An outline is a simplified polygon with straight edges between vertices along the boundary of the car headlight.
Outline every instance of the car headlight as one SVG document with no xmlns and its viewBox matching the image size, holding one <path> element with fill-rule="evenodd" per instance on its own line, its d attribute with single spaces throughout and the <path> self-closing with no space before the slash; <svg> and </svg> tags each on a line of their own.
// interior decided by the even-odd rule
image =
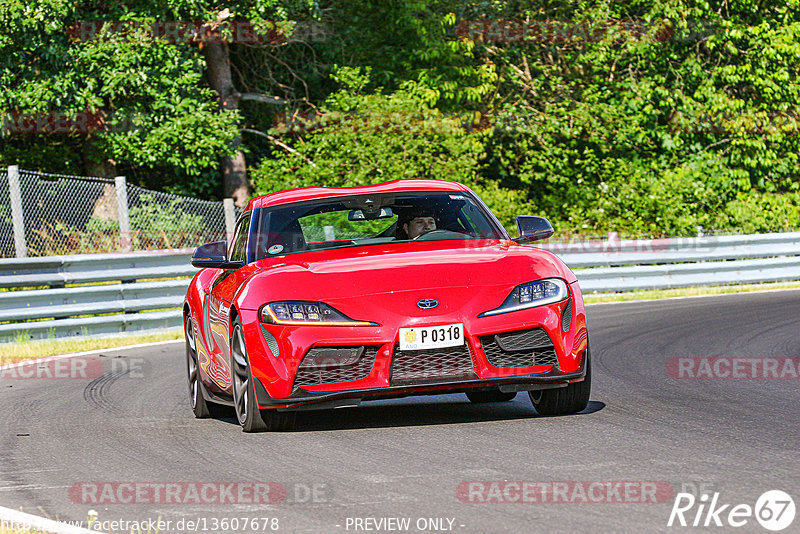
<svg viewBox="0 0 800 534">
<path fill-rule="evenodd" d="M 500 307 L 480 314 L 479 317 L 490 316 L 549 304 L 561 301 L 567 298 L 569 294 L 566 282 L 560 279 L 555 278 L 535 281 L 519 285 L 511 293 Z"/>
<path fill-rule="evenodd" d="M 281 301 L 267 304 L 261 308 L 260 317 L 262 322 L 271 324 L 286 325 L 312 325 L 335 326 L 377 326 L 377 323 L 354 320 L 348 317 L 327 304 L 321 302 L 299 301 Z"/>
</svg>

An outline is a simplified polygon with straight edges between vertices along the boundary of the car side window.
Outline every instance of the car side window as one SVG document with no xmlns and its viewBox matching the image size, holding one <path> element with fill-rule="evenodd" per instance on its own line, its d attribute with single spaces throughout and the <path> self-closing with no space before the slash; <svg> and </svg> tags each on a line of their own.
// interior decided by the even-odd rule
<svg viewBox="0 0 800 534">
<path fill-rule="evenodd" d="M 235 234 L 230 251 L 230 261 L 240 261 L 246 263 L 247 259 L 246 257 L 247 243 L 252 212 L 247 212 L 240 219 L 237 225 Z"/>
</svg>

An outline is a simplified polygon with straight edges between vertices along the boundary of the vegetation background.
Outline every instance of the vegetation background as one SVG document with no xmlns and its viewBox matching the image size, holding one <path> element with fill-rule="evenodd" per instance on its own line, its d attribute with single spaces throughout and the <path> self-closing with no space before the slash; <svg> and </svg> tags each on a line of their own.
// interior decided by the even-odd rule
<svg viewBox="0 0 800 534">
<path fill-rule="evenodd" d="M 219 3 L 202 0 L 36 0 L 0 0 L 0 118 L 0 164 L 50 172 L 103 176 L 126 175 L 133 184 L 210 199 L 232 196 L 240 203 L 250 195 L 304 185 L 358 185 L 412 177 L 458 180 L 474 188 L 512 230 L 514 214 L 546 214 L 562 235 L 597 235 L 610 231 L 639 236 L 693 236 L 698 230 L 749 233 L 800 228 L 799 130 L 800 1 L 740 0 L 510 1 L 416 0 L 244 0 Z M 99 127 L 58 132 L 22 131 L 21 117 L 88 113 L 101 117 Z M 154 33 L 146 29 L 177 21 L 197 23 L 201 35 Z"/>
</svg>

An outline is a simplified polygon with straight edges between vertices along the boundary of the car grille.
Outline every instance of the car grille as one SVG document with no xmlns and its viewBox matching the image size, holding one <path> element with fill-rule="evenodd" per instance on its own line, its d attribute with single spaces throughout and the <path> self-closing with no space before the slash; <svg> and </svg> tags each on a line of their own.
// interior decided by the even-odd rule
<svg viewBox="0 0 800 534">
<path fill-rule="evenodd" d="M 504 368 L 539 366 L 558 366 L 558 361 L 553 343 L 546 331 L 540 328 L 531 329 L 480 337 L 481 345 L 489 363 L 495 367 Z"/>
<path fill-rule="evenodd" d="M 392 360 L 391 381 L 392 385 L 438 381 L 445 379 L 473 379 L 478 378 L 474 371 L 473 363 L 470 351 L 467 345 L 447 348 L 409 351 L 401 351 L 396 343 Z"/>
<path fill-rule="evenodd" d="M 332 363 L 326 363 L 318 366 L 309 356 L 315 349 L 313 348 L 306 354 L 296 373 L 293 390 L 305 386 L 354 381 L 366 378 L 372 370 L 379 347 L 338 347 L 344 349 L 360 348 L 364 349 L 357 361 L 343 365 Z"/>
</svg>

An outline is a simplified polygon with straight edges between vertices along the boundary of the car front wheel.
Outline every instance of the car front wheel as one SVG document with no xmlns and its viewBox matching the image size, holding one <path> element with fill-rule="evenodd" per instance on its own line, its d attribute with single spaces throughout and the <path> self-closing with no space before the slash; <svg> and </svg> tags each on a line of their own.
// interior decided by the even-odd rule
<svg viewBox="0 0 800 534">
<path fill-rule="evenodd" d="M 251 432 L 289 430 L 294 426 L 295 412 L 279 412 L 275 410 L 260 410 L 256 398 L 254 385 L 241 324 L 238 317 L 235 321 L 231 341 L 231 375 L 234 405 L 237 418 L 244 432 Z"/>
<path fill-rule="evenodd" d="M 586 355 L 586 374 L 583 381 L 569 384 L 567 386 L 554 389 L 528 391 L 530 398 L 534 407 L 539 414 L 547 416 L 573 414 L 584 410 L 588 405 L 591 387 L 591 360 L 587 348 Z"/>
</svg>

